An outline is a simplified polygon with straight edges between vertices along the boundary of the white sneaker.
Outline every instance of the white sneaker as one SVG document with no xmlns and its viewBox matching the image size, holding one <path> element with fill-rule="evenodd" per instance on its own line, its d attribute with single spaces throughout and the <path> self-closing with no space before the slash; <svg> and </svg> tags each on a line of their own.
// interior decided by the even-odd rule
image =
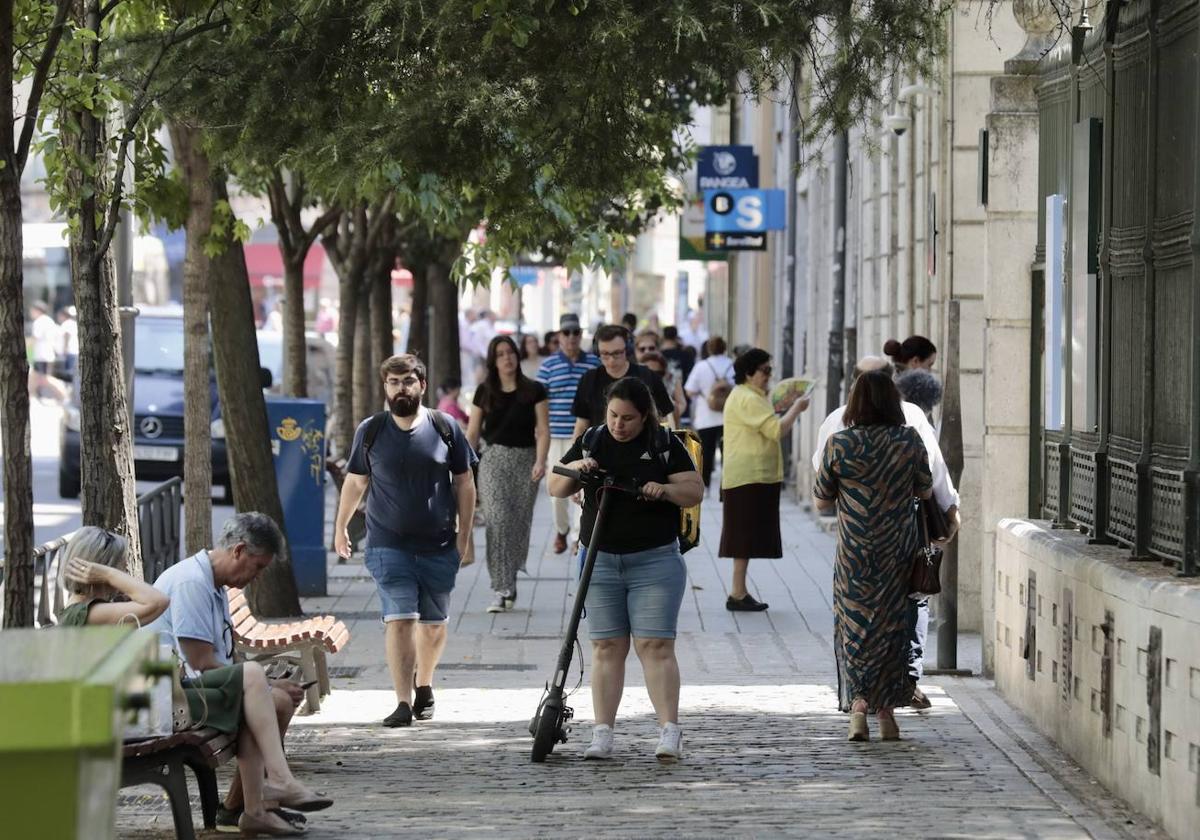
<svg viewBox="0 0 1200 840">
<path fill-rule="evenodd" d="M 611 726 L 605 725 L 597 725 L 593 727 L 591 744 L 584 750 L 584 759 L 604 760 L 609 759 L 613 756 L 613 730 Z"/>
<path fill-rule="evenodd" d="M 678 761 L 682 756 L 682 740 L 681 729 L 677 723 L 667 723 L 662 727 L 658 744 L 656 750 L 656 756 L 660 762 L 671 762 Z"/>
<path fill-rule="evenodd" d="M 495 592 L 492 600 L 486 609 L 487 613 L 501 613 L 509 609 L 508 603 L 505 594 L 500 592 Z"/>
</svg>

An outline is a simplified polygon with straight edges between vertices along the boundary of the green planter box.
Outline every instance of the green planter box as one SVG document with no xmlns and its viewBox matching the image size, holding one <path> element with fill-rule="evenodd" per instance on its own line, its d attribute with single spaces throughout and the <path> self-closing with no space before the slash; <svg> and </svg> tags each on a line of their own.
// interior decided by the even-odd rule
<svg viewBox="0 0 1200 840">
<path fill-rule="evenodd" d="M 115 809 L 120 780 L 120 750 L 129 708 L 144 699 L 144 665 L 157 656 L 157 638 L 150 632 L 134 632 L 130 626 L 33 630 L 6 630 L 0 633 L 0 815 L 0 833 L 8 837 L 113 838 Z"/>
</svg>

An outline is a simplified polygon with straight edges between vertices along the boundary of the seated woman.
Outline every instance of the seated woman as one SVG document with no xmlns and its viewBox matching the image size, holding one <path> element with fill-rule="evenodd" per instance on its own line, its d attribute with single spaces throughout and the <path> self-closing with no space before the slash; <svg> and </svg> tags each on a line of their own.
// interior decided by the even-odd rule
<svg viewBox="0 0 1200 840">
<path fill-rule="evenodd" d="M 595 490 L 585 492 L 580 541 L 590 547 L 596 539 L 598 551 L 585 602 L 593 651 L 592 692 L 596 725 L 584 758 L 605 760 L 613 755 L 613 727 L 624 684 L 624 671 L 631 640 L 643 667 L 647 689 L 661 728 L 656 754 L 660 761 L 676 761 L 683 755 L 678 718 L 680 679 L 674 644 L 678 615 L 686 587 L 686 569 L 678 545 L 680 509 L 700 503 L 704 490 L 700 476 L 683 444 L 660 425 L 655 403 L 647 384 L 630 376 L 611 385 L 606 396 L 606 422 L 589 437 L 589 450 L 585 455 L 581 436 L 562 458 L 564 466 L 583 473 L 599 469 L 642 482 L 640 497 L 618 491 L 609 504 L 605 533 L 594 533 L 599 501 Z M 579 491 L 580 484 L 567 476 L 549 475 L 549 493 L 564 499 Z"/>
<path fill-rule="evenodd" d="M 258 662 L 246 662 L 205 672 L 198 679 L 182 681 L 192 719 L 225 733 L 238 735 L 238 758 L 246 806 L 238 824 L 244 836 L 289 836 L 304 833 L 302 828 L 268 809 L 265 799 L 306 812 L 331 806 L 332 801 L 313 792 L 294 777 L 284 757 L 274 706 L 264 669 Z M 134 617 L 139 625 L 153 621 L 168 608 L 168 596 L 125 572 L 126 539 L 96 526 L 86 526 L 78 531 L 63 550 L 60 572 L 64 587 L 72 594 L 58 618 L 58 626 L 113 625 Z M 112 602 L 117 593 L 128 597 L 130 601 Z"/>
</svg>

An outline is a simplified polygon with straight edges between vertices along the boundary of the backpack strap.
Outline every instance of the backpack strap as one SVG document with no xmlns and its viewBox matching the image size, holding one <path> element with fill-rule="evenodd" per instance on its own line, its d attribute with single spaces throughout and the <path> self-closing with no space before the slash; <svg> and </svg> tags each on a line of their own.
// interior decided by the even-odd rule
<svg viewBox="0 0 1200 840">
<path fill-rule="evenodd" d="M 390 412 L 386 411 L 381 411 L 371 416 L 368 421 L 364 434 L 363 445 L 364 451 L 364 455 L 369 475 L 370 469 L 370 451 L 378 436 L 390 416 Z"/>
<path fill-rule="evenodd" d="M 591 453 L 595 451 L 595 444 L 598 442 L 600 433 L 605 427 L 601 425 L 597 425 L 586 430 L 582 437 L 581 448 L 584 459 L 591 457 Z"/>
<path fill-rule="evenodd" d="M 669 468 L 670 452 L 673 433 L 670 429 L 664 426 L 660 426 L 653 437 L 653 448 L 655 453 L 659 458 L 665 468 Z"/>
<path fill-rule="evenodd" d="M 445 413 L 437 409 L 433 409 L 429 411 L 431 421 L 450 452 L 453 453 L 455 440 L 450 423 L 452 422 Z"/>
</svg>

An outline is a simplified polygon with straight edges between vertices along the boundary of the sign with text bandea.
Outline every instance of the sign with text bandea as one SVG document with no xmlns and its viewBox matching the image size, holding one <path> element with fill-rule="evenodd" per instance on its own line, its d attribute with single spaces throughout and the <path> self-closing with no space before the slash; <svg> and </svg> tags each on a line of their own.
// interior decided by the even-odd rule
<svg viewBox="0 0 1200 840">
<path fill-rule="evenodd" d="M 757 188 L 759 184 L 759 163 L 752 146 L 746 145 L 703 146 L 699 153 L 697 187 L 699 191 L 722 189 L 746 189 Z"/>
</svg>

